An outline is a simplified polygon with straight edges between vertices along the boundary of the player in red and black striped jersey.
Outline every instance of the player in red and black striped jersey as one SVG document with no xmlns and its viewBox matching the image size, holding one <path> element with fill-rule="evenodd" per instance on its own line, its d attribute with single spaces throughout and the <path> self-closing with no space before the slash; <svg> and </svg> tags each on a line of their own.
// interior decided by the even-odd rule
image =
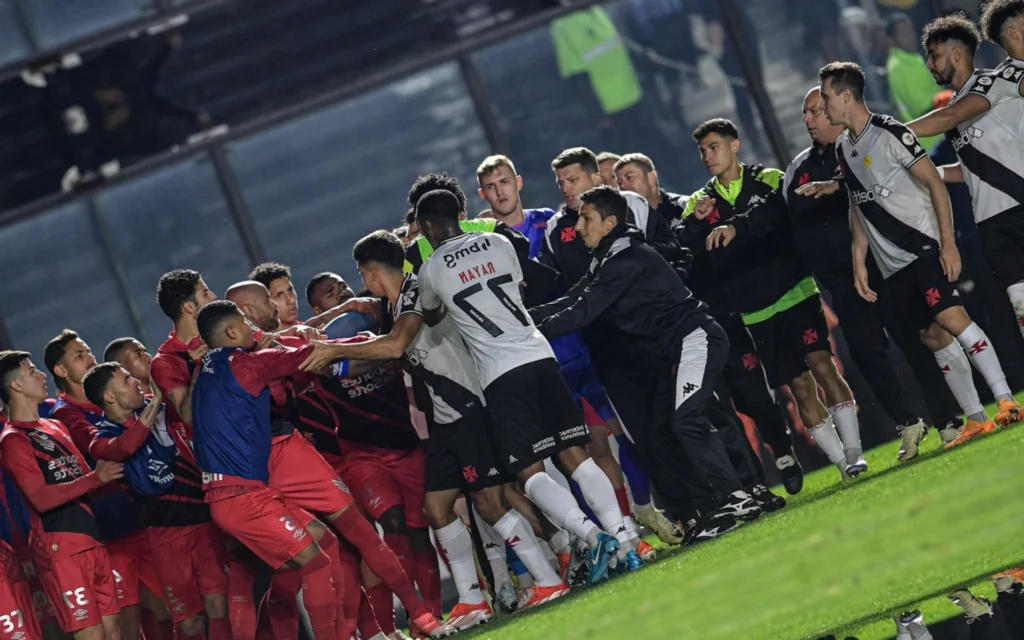
<svg viewBox="0 0 1024 640">
<path fill-rule="evenodd" d="M 141 383 L 117 363 L 104 363 L 92 369 L 83 382 L 87 397 L 103 410 L 105 420 L 99 424 L 90 452 L 94 457 L 126 463 L 125 480 L 136 500 L 141 521 L 146 526 L 161 592 L 168 602 L 172 616 L 184 638 L 205 638 L 203 612 L 209 617 L 210 640 L 231 640 L 231 631 L 227 616 L 228 579 L 224 571 L 227 560 L 223 536 L 212 523 L 209 508 L 204 501 L 201 475 L 182 424 L 170 421 L 159 390 L 147 403 Z"/>
<path fill-rule="evenodd" d="M 90 471 L 84 456 L 76 447 L 68 431 L 59 421 L 38 418 L 38 404 L 47 398 L 46 375 L 33 365 L 28 352 L 8 351 L 0 353 L 0 398 L 9 409 L 9 420 L 0 435 L 0 464 L 29 502 L 33 557 L 47 596 L 54 603 L 62 630 L 80 640 L 101 640 L 119 637 L 116 588 L 108 556 L 99 538 L 99 531 L 87 494 L 123 476 L 122 464 L 103 461 L 98 463 L 95 471 Z"/>
</svg>

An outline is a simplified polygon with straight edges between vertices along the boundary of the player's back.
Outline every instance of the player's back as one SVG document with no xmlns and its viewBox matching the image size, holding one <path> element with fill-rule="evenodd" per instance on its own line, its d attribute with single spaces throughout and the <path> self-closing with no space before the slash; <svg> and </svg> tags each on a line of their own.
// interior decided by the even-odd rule
<svg viewBox="0 0 1024 640">
<path fill-rule="evenodd" d="M 483 389 L 504 373 L 527 363 L 554 357 L 551 347 L 534 325 L 523 304 L 520 289 L 523 277 L 519 261 L 511 243 L 502 236 L 491 233 L 466 233 L 442 242 L 421 270 L 420 286 L 423 309 L 430 310 L 444 304 L 463 337 L 474 361 Z"/>
</svg>

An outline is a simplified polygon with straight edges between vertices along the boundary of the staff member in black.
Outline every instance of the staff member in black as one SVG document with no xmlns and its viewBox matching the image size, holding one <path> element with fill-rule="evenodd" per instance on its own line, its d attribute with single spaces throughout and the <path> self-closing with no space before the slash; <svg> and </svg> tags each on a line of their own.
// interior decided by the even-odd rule
<svg viewBox="0 0 1024 640">
<path fill-rule="evenodd" d="M 654 384 L 647 397 L 632 399 L 653 406 L 653 418 L 646 433 L 632 433 L 642 449 L 672 436 L 679 441 L 698 472 L 726 497 L 716 512 L 744 519 L 756 518 L 762 512 L 756 501 L 744 491 L 716 430 L 703 414 L 728 355 L 728 338 L 707 312 L 707 306 L 694 298 L 669 264 L 627 225 L 629 206 L 627 198 L 613 188 L 600 185 L 580 195 L 581 207 L 575 229 L 594 257 L 589 272 L 561 298 L 530 310 L 539 330 L 547 337 L 563 335 L 600 321 L 632 346 L 633 357 L 654 374 Z"/>
</svg>

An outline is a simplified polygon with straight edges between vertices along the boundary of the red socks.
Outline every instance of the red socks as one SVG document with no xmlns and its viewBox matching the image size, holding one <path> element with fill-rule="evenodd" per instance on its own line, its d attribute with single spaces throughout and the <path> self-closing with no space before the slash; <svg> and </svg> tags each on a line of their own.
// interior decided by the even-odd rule
<svg viewBox="0 0 1024 640">
<path fill-rule="evenodd" d="M 340 548 L 337 538 L 332 532 L 328 531 L 321 539 L 319 543 L 322 551 L 330 558 L 332 582 L 335 590 L 335 613 L 336 637 L 341 640 L 349 640 L 351 634 L 343 635 L 343 629 L 346 619 L 344 607 L 345 597 L 355 595 L 346 593 L 345 570 L 339 555 Z"/>
<path fill-rule="evenodd" d="M 254 587 L 252 574 L 247 564 L 237 557 L 239 550 L 231 553 L 228 565 L 229 593 L 227 594 L 230 625 L 233 640 L 252 640 L 256 634 L 256 609 L 253 602 L 253 595 Z"/>
<path fill-rule="evenodd" d="M 342 610 L 339 614 L 338 626 L 339 632 L 338 636 L 339 640 L 348 640 L 356 636 L 357 622 L 361 600 L 365 599 L 360 582 L 360 562 L 358 557 L 350 547 L 344 547 L 339 546 L 338 570 L 340 574 L 341 592 L 345 595 L 342 599 Z M 339 585 L 336 581 L 336 590 Z"/>
<path fill-rule="evenodd" d="M 344 511 L 334 523 L 339 532 L 356 548 L 371 571 L 392 591 L 398 596 L 410 619 L 414 619 L 428 612 L 418 597 L 414 588 L 394 551 L 382 542 L 375 529 L 356 509 L 351 508 Z M 404 536 L 400 538 L 404 542 L 407 556 L 411 557 L 407 540 Z M 376 605 L 372 595 L 371 602 Z"/>
<path fill-rule="evenodd" d="M 437 555 L 432 546 L 430 549 L 424 552 L 417 552 L 413 554 L 413 576 L 422 596 L 424 604 L 433 616 L 440 619 L 442 615 L 441 586 L 439 568 Z"/>
<path fill-rule="evenodd" d="M 229 620 L 226 616 L 219 618 L 212 618 L 208 620 L 209 640 L 232 640 L 232 632 Z"/>
<path fill-rule="evenodd" d="M 303 602 L 309 618 L 315 640 L 336 640 L 336 621 L 337 601 L 332 579 L 331 559 L 322 550 L 298 570 L 302 584 Z"/>
<path fill-rule="evenodd" d="M 631 505 L 628 491 L 626 485 L 615 489 L 615 493 L 620 510 L 623 517 L 631 516 Z"/>
<path fill-rule="evenodd" d="M 365 639 L 373 636 L 367 635 L 367 631 L 375 627 L 386 635 L 391 635 L 395 630 L 393 595 L 390 589 L 381 582 L 376 585 L 364 587 L 365 602 L 361 604 L 358 619 L 358 628 Z"/>
<path fill-rule="evenodd" d="M 384 533 L 383 538 L 384 543 L 391 549 L 399 561 L 403 570 L 408 578 L 410 582 L 414 582 L 414 558 L 408 538 L 404 535 Z"/>
<path fill-rule="evenodd" d="M 296 638 L 299 631 L 298 611 L 296 597 L 303 580 L 297 571 L 286 570 L 272 575 L 271 582 L 265 601 L 265 606 L 261 608 L 266 611 L 267 618 L 266 622 L 261 614 L 260 626 L 261 638 L 268 625 L 271 638 Z"/>
</svg>

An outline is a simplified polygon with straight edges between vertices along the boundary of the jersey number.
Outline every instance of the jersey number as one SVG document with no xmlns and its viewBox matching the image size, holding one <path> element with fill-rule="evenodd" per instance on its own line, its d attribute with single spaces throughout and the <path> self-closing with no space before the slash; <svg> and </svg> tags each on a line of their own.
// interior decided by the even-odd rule
<svg viewBox="0 0 1024 640">
<path fill-rule="evenodd" d="M 22 612 L 18 608 L 5 615 L 0 615 L 0 625 L 2 625 L 2 632 L 5 634 L 9 634 L 16 629 L 20 629 L 24 627 Z"/>
<path fill-rule="evenodd" d="M 73 610 L 76 606 L 82 607 L 88 605 L 89 601 L 86 595 L 84 587 L 80 587 L 76 589 L 65 591 L 62 595 L 67 606 Z"/>
<path fill-rule="evenodd" d="M 493 337 L 498 337 L 504 333 L 497 325 L 469 302 L 468 298 L 482 291 L 484 286 L 480 283 L 476 283 L 454 295 L 453 300 L 455 304 Z M 524 311 L 501 289 L 502 285 L 513 282 L 513 277 L 510 273 L 491 278 L 485 282 L 491 292 L 515 317 L 523 326 L 529 326 L 529 321 Z"/>
</svg>

